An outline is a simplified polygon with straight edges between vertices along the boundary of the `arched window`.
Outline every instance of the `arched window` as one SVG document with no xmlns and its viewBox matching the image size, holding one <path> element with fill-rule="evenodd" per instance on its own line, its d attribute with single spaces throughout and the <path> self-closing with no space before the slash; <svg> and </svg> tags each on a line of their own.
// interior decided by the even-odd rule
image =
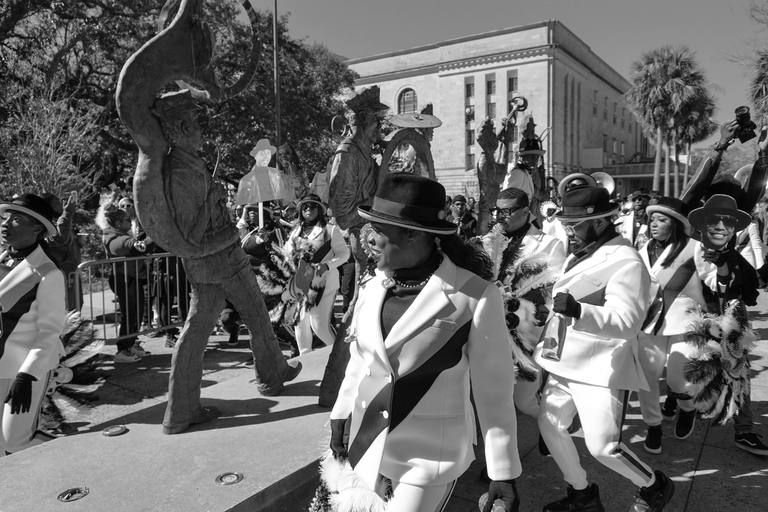
<svg viewBox="0 0 768 512">
<path fill-rule="evenodd" d="M 413 89 L 405 89 L 400 93 L 398 100 L 398 114 L 416 112 L 418 106 L 417 99 L 417 95 Z"/>
</svg>

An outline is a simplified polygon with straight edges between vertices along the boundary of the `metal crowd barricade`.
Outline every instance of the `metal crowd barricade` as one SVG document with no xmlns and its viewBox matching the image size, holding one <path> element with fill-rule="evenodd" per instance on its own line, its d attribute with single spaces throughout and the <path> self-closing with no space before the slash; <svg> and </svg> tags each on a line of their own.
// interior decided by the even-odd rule
<svg viewBox="0 0 768 512">
<path fill-rule="evenodd" d="M 75 279 L 76 293 L 82 293 L 83 301 L 81 312 L 82 316 L 91 320 L 97 332 L 96 337 L 109 342 L 179 327 L 184 324 L 189 305 L 190 286 L 180 259 L 168 252 L 141 256 L 87 261 L 78 265 L 77 274 L 80 279 Z M 161 319 L 161 325 L 153 326 L 153 304 L 157 304 Z M 121 321 L 125 323 L 127 332 L 120 334 Z M 124 296 L 122 302 L 118 295 Z"/>
</svg>

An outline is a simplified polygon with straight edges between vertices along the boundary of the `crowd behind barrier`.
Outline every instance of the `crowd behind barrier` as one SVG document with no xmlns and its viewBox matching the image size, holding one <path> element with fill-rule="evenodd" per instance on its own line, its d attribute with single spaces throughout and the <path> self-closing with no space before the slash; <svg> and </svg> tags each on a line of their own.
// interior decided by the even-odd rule
<svg viewBox="0 0 768 512">
<path fill-rule="evenodd" d="M 91 320 L 96 328 L 96 337 L 108 342 L 180 328 L 183 324 L 189 304 L 190 286 L 178 257 L 168 253 L 159 253 L 150 255 L 94 260 L 81 263 L 77 268 L 75 283 L 83 297 L 82 317 Z M 124 290 L 132 305 L 125 311 L 120 311 L 117 298 L 110 289 L 109 279 L 114 279 L 113 284 L 120 294 Z M 128 326 L 138 326 L 135 330 L 129 329 L 125 332 L 120 331 L 120 324 Z M 139 278 L 135 279 L 129 278 L 131 266 Z M 160 315 L 153 319 L 153 304 Z M 148 272 L 139 272 L 143 266 Z"/>
</svg>

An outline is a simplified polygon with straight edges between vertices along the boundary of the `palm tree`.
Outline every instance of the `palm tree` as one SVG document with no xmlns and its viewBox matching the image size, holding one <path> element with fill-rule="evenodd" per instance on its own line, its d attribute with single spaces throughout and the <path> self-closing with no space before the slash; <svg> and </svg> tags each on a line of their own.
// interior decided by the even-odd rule
<svg viewBox="0 0 768 512">
<path fill-rule="evenodd" d="M 676 118 L 685 104 L 696 95 L 696 91 L 704 86 L 704 76 L 695 60 L 695 54 L 685 46 L 675 48 L 666 46 L 643 54 L 641 59 L 632 64 L 632 86 L 625 96 L 632 112 L 639 119 L 644 130 L 649 137 L 655 137 L 656 151 L 653 185 L 654 190 L 659 190 L 662 146 L 667 141 L 667 161 L 665 169 L 664 195 L 670 195 L 669 162 L 669 148 L 677 146 Z"/>
<path fill-rule="evenodd" d="M 678 136 L 678 143 L 680 147 L 685 146 L 687 155 L 682 187 L 683 191 L 687 187 L 689 175 L 691 145 L 703 141 L 717 131 L 718 125 L 712 118 L 715 108 L 715 100 L 711 93 L 706 88 L 698 91 L 696 95 L 685 106 L 680 113 L 676 128 Z"/>
<path fill-rule="evenodd" d="M 755 116 L 762 116 L 764 120 L 768 115 L 768 50 L 758 50 L 755 62 L 755 70 L 751 80 L 749 93 L 755 112 Z"/>
</svg>

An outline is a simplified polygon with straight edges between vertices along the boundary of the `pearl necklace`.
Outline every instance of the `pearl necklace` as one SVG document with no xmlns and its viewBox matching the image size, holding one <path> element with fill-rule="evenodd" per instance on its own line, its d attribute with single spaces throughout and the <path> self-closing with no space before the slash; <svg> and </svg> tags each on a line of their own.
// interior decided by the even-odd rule
<svg viewBox="0 0 768 512">
<path fill-rule="evenodd" d="M 388 278 L 384 279 L 380 284 L 386 289 L 394 288 L 395 286 L 408 289 L 417 288 L 425 286 L 434 274 L 437 269 L 431 273 L 422 281 L 418 283 L 414 284 L 407 284 L 400 281 L 396 277 Z"/>
</svg>

